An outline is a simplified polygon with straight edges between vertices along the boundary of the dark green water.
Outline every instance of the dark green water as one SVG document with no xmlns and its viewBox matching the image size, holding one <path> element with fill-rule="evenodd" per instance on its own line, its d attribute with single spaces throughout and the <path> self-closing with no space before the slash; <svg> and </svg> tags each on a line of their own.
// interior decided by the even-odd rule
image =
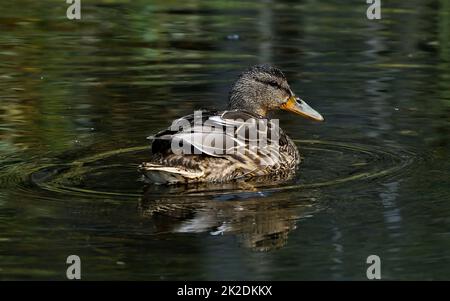
<svg viewBox="0 0 450 301">
<path fill-rule="evenodd" d="M 381 257 L 383 279 L 450 279 L 450 6 L 448 1 L 382 1 L 382 21 L 368 21 L 365 1 L 263 1 L 82 1 L 82 21 L 68 21 L 65 1 L 18 1 L 0 2 L 0 279 L 66 279 L 66 257 L 74 253 L 82 258 L 82 279 L 172 280 L 177 279 L 333 280 L 366 279 L 366 258 L 373 253 Z M 236 75 L 251 64 L 271 62 L 285 71 L 292 88 L 327 119 L 321 125 L 280 111 L 281 126 L 298 144 L 305 159 L 297 178 L 281 185 L 268 185 L 252 192 L 231 185 L 194 187 L 150 187 L 144 191 L 135 167 L 148 156 L 147 136 L 169 125 L 172 120 L 202 107 L 223 107 L 226 103 L 228 90 Z"/>
</svg>

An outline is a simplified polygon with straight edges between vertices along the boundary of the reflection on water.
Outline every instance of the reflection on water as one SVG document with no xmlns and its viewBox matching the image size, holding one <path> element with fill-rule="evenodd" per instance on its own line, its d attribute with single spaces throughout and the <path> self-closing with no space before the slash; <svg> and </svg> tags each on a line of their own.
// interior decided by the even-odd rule
<svg viewBox="0 0 450 301">
<path fill-rule="evenodd" d="M 241 244 L 256 251 L 268 251 L 283 247 L 287 242 L 289 232 L 296 228 L 296 223 L 299 219 L 311 216 L 314 198 L 301 200 L 297 200 L 295 205 L 289 203 L 289 199 L 282 199 L 278 198 L 275 200 L 268 198 L 261 199 L 259 193 L 248 192 L 226 197 L 226 201 L 219 198 L 201 200 L 163 199 L 154 199 L 151 193 L 147 191 L 139 203 L 139 210 L 144 217 L 156 219 L 156 232 L 195 233 L 207 232 L 211 235 L 224 235 L 233 234 L 237 236 Z"/>
<path fill-rule="evenodd" d="M 82 20 L 76 22 L 65 19 L 66 3 L 22 0 L 12 5 L 0 3 L 0 239 L 0 279 L 63 279 L 65 258 L 72 253 L 83 258 L 83 279 L 365 279 L 365 260 L 371 253 L 381 256 L 384 279 L 448 279 L 450 270 L 449 207 L 450 67 L 450 4 L 446 0 L 385 3 L 380 21 L 368 21 L 365 17 L 366 4 L 359 1 L 294 2 L 290 1 L 158 1 L 83 1 Z M 280 112 L 281 127 L 297 142 L 304 160 L 297 177 L 287 182 L 165 187 L 144 185 L 135 167 L 148 156 L 146 136 L 168 126 L 172 120 L 199 108 L 224 107 L 231 82 L 247 65 L 271 61 L 285 71 L 293 89 L 325 116 L 326 122 L 320 125 Z"/>
</svg>

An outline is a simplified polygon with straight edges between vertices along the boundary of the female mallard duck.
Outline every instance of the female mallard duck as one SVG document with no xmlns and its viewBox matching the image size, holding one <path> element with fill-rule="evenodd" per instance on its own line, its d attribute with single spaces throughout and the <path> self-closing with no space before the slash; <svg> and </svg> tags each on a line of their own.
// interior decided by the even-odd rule
<svg viewBox="0 0 450 301">
<path fill-rule="evenodd" d="M 241 74 L 234 84 L 230 92 L 228 108 L 224 111 L 200 111 L 173 121 L 172 126 L 151 137 L 152 143 L 152 155 L 150 161 L 140 165 L 139 169 L 147 182 L 162 184 L 206 182 L 222 182 L 264 176 L 278 178 L 288 178 L 293 175 L 300 161 L 300 156 L 296 145 L 279 127 L 275 119 L 268 119 L 267 115 L 271 110 L 282 109 L 322 122 L 323 117 L 292 92 L 285 76 L 279 69 L 266 65 L 260 65 L 253 67 Z"/>
</svg>

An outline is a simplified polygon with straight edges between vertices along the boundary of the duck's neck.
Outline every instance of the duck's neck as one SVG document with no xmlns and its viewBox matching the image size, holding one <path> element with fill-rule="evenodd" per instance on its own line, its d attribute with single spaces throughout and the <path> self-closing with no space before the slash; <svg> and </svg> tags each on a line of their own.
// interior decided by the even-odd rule
<svg viewBox="0 0 450 301">
<path fill-rule="evenodd" d="M 230 96 L 228 105 L 228 109 L 231 110 L 244 110 L 258 115 L 265 118 L 268 114 L 268 112 L 267 108 L 260 103 L 254 100 L 256 98 L 254 98 L 250 96 L 245 96 L 239 94 L 239 93 L 235 93 Z"/>
</svg>

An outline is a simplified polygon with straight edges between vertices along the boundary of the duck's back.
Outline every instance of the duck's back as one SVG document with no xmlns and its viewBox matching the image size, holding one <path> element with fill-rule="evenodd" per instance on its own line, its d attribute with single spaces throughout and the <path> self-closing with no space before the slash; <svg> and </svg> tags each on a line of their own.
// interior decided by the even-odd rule
<svg viewBox="0 0 450 301">
<path fill-rule="evenodd" d="M 148 182 L 159 183 L 219 182 L 263 176 L 288 178 L 295 173 L 300 157 L 296 146 L 280 128 L 276 120 L 265 119 L 248 111 L 233 110 L 231 111 L 198 111 L 193 114 L 175 120 L 170 127 L 151 137 L 152 143 L 152 154 L 149 161 L 140 165 L 140 169 Z"/>
</svg>

